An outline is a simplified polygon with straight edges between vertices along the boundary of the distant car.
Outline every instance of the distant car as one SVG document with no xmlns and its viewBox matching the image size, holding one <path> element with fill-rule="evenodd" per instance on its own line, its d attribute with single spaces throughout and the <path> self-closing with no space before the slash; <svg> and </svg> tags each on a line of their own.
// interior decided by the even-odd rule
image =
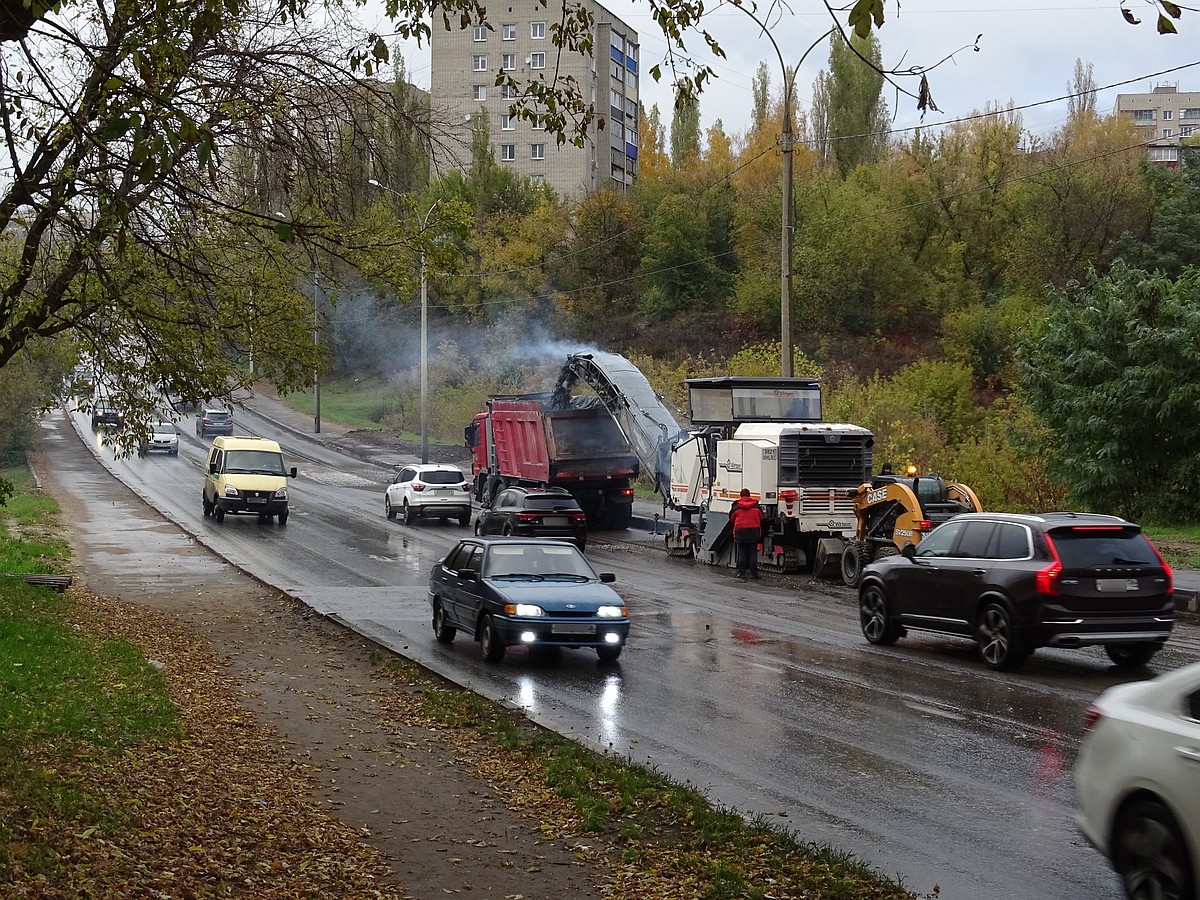
<svg viewBox="0 0 1200 900">
<path fill-rule="evenodd" d="M 1200 883 L 1200 753 L 1200 666 L 1198 662 L 1148 681 L 1120 685 L 1106 690 L 1088 709 L 1085 721 L 1087 731 L 1073 772 L 1079 804 L 1076 823 L 1087 839 L 1111 860 L 1130 898 L 1196 898 Z"/>
<path fill-rule="evenodd" d="M 202 438 L 212 434 L 223 435 L 233 435 L 233 414 L 226 406 L 217 404 L 208 404 L 203 406 L 198 410 L 196 418 L 196 434 Z"/>
<path fill-rule="evenodd" d="M 593 648 L 602 662 L 618 659 L 629 632 L 628 612 L 620 595 L 608 585 L 616 579 L 611 573 L 597 574 L 579 550 L 568 542 L 486 537 L 462 539 L 432 571 L 429 594 L 435 639 L 450 644 L 459 629 L 475 636 L 486 662 L 499 662 L 509 646 Z"/>
<path fill-rule="evenodd" d="M 69 377 L 70 389 L 78 396 L 87 396 L 91 395 L 96 385 L 97 380 L 93 369 L 90 365 L 81 363 L 74 367 Z"/>
<path fill-rule="evenodd" d="M 441 464 L 416 464 L 400 467 L 385 491 L 384 506 L 386 518 L 394 519 L 399 512 L 405 524 L 411 524 L 419 517 L 457 518 L 460 525 L 465 527 L 470 524 L 472 510 L 470 488 L 466 476 L 457 466 Z"/>
<path fill-rule="evenodd" d="M 93 400 L 91 415 L 91 428 L 96 429 L 101 427 L 114 428 L 121 428 L 124 424 L 124 417 L 113 401 L 107 398 L 101 397 Z"/>
<path fill-rule="evenodd" d="M 865 567 L 859 589 L 860 623 L 865 638 L 873 644 L 890 644 L 915 629 L 976 639 L 983 662 L 996 670 L 1016 668 L 1029 653 L 1042 646 L 1073 648 L 1102 644 L 1113 663 L 1123 667 L 1144 666 L 1170 636 L 1175 618 L 1172 571 L 1136 524 L 1109 515 L 1057 512 L 1035 515 L 966 512 L 937 527 L 915 547 L 907 545 L 901 554 L 884 558 Z"/>
<path fill-rule="evenodd" d="M 178 456 L 178 435 L 175 425 L 169 422 L 160 421 L 149 424 L 149 434 L 139 442 L 139 455 L 144 456 L 152 452 L 165 452 L 172 456 Z"/>
<path fill-rule="evenodd" d="M 536 489 L 516 486 L 502 490 L 490 506 L 482 508 L 476 519 L 474 530 L 476 535 L 502 535 L 552 538 L 570 540 L 582 550 L 586 550 L 587 536 L 587 516 L 573 497 L 563 488 Z"/>
</svg>

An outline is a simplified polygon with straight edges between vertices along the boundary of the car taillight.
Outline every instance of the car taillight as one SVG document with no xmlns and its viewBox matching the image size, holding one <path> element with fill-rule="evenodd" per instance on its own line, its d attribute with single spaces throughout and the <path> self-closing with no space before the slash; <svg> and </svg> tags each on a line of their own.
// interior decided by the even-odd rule
<svg viewBox="0 0 1200 900">
<path fill-rule="evenodd" d="M 537 513 L 523 512 L 519 512 L 516 517 L 520 521 L 535 521 L 540 520 L 541 514 Z"/>
<path fill-rule="evenodd" d="M 1163 568 L 1166 582 L 1166 587 L 1165 592 L 1169 594 L 1173 593 L 1173 571 L 1154 545 L 1147 540 L 1156 556 Z"/>
<path fill-rule="evenodd" d="M 632 498 L 634 494 L 633 489 L 624 489 L 620 491 L 620 495 L 624 497 L 628 497 Z"/>
<path fill-rule="evenodd" d="M 469 491 L 470 489 L 469 485 L 465 482 L 459 485 L 459 489 L 465 492 Z"/>
<path fill-rule="evenodd" d="M 1084 714 L 1084 719 L 1083 723 L 1085 731 L 1090 731 L 1094 729 L 1102 718 L 1103 714 L 1100 708 L 1091 703 L 1087 708 Z"/>
<path fill-rule="evenodd" d="M 577 513 L 572 513 L 570 518 L 574 521 L 579 522 L 586 522 L 586 514 L 581 512 Z"/>
<path fill-rule="evenodd" d="M 934 524 L 928 520 L 917 521 L 915 525 L 915 529 L 922 532 L 928 532 L 934 529 Z"/>
<path fill-rule="evenodd" d="M 412 484 L 412 489 L 416 492 L 421 492 L 425 489 L 425 485 L 421 483 L 417 482 Z"/>
<path fill-rule="evenodd" d="M 1045 539 L 1053 562 L 1036 573 L 1035 580 L 1035 587 L 1037 594 L 1054 597 L 1061 596 L 1058 580 L 1063 568 L 1060 558 L 1049 535 L 1046 535 Z"/>
</svg>

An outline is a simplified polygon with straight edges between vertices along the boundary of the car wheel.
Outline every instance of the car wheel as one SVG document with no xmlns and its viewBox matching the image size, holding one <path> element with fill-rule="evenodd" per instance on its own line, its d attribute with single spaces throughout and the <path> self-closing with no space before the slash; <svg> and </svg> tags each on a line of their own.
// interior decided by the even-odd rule
<svg viewBox="0 0 1200 900">
<path fill-rule="evenodd" d="M 621 654 L 622 648 L 620 645 L 608 645 L 595 648 L 600 662 L 612 662 L 617 660 Z"/>
<path fill-rule="evenodd" d="M 1105 651 L 1112 662 L 1120 668 L 1134 668 L 1144 666 L 1160 649 L 1161 645 L 1155 642 L 1144 642 L 1132 644 L 1113 644 L 1105 645 Z"/>
<path fill-rule="evenodd" d="M 1008 612 L 1003 606 L 993 603 L 985 607 L 979 618 L 976 630 L 976 636 L 981 657 L 990 668 L 999 671 L 1010 670 L 1017 667 L 1023 660 L 1025 655 L 1017 645 L 1014 637 L 1011 618 Z"/>
<path fill-rule="evenodd" d="M 285 525 L 288 519 L 289 512 L 286 510 L 278 513 L 278 525 Z"/>
<path fill-rule="evenodd" d="M 459 515 L 458 520 L 460 527 L 467 527 L 470 525 L 471 517 L 471 513 L 468 511 Z"/>
<path fill-rule="evenodd" d="M 447 623 L 444 608 L 440 600 L 435 600 L 433 611 L 433 627 L 435 638 L 439 643 L 448 644 L 453 641 L 457 633 L 457 629 Z"/>
<path fill-rule="evenodd" d="M 1123 882 L 1130 900 L 1152 900 L 1156 898 L 1193 898 L 1195 886 L 1193 869 L 1177 824 L 1168 809 L 1158 800 L 1142 799 L 1131 803 L 1121 814 L 1114 828 L 1113 847 L 1113 863 Z"/>
<path fill-rule="evenodd" d="M 169 456 L 173 457 L 177 457 L 178 455 L 178 450 L 176 449 L 172 449 L 174 450 L 169 451 Z"/>
<path fill-rule="evenodd" d="M 507 523 L 503 526 L 502 533 L 503 536 L 513 536 L 513 526 L 509 523 Z"/>
<path fill-rule="evenodd" d="M 202 495 L 203 516 L 207 517 L 211 516 L 213 512 L 213 504 L 208 499 L 206 495 Z"/>
<path fill-rule="evenodd" d="M 506 648 L 497 635 L 494 620 L 490 615 L 484 615 L 479 631 L 479 637 L 483 659 L 490 663 L 499 662 L 505 654 Z"/>
<path fill-rule="evenodd" d="M 891 645 L 900 637 L 900 626 L 889 614 L 886 594 L 881 586 L 873 581 L 862 588 L 860 595 L 860 625 L 864 636 L 870 643 L 878 645 Z"/>
<path fill-rule="evenodd" d="M 412 525 L 416 518 L 416 516 L 409 504 L 407 500 L 404 500 L 402 505 L 403 521 L 405 525 Z"/>
<path fill-rule="evenodd" d="M 393 507 L 390 501 L 390 497 L 385 495 L 385 514 L 387 519 L 394 520 L 396 516 L 396 511 Z"/>
<path fill-rule="evenodd" d="M 474 524 L 474 534 L 477 536 L 482 536 L 483 532 L 482 528 L 481 521 L 477 519 Z"/>
<path fill-rule="evenodd" d="M 214 517 L 217 523 L 222 523 L 225 516 L 225 510 L 219 506 L 214 506 Z"/>
<path fill-rule="evenodd" d="M 857 587 L 865 564 L 866 550 L 862 543 L 855 541 L 848 541 L 841 557 L 841 570 L 844 583 L 850 587 Z"/>
</svg>

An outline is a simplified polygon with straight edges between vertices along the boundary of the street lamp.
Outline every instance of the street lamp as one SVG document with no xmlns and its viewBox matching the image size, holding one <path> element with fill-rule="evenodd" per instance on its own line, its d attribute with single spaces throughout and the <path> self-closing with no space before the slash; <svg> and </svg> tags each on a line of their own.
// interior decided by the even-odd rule
<svg viewBox="0 0 1200 900">
<path fill-rule="evenodd" d="M 423 243 L 420 258 L 420 299 L 421 303 L 420 348 L 420 419 L 421 441 L 421 464 L 428 463 L 429 456 L 428 447 L 428 308 L 427 285 L 427 260 Z M 432 205 L 422 218 L 420 230 L 422 234 L 426 230 L 429 218 L 443 198 L 438 198 Z M 404 199 L 404 195 L 372 178 L 368 183 Z"/>
<path fill-rule="evenodd" d="M 781 247 L 781 377 L 792 377 L 794 349 L 792 319 L 794 210 L 793 189 L 793 153 L 794 141 L 792 111 L 795 74 L 811 51 L 832 34 L 832 28 L 816 39 L 800 57 L 790 76 L 778 45 L 767 26 L 742 4 L 735 7 L 750 16 L 770 41 L 780 62 L 783 85 L 783 132 L 781 136 L 781 148 L 783 157 Z"/>
</svg>

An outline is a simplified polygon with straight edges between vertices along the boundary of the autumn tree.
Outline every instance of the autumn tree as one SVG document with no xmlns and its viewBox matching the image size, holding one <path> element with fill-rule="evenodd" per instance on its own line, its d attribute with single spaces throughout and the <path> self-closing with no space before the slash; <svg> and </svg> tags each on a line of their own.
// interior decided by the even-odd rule
<svg viewBox="0 0 1200 900">
<path fill-rule="evenodd" d="M 880 44 L 873 34 L 863 38 L 852 36 L 849 43 L 835 30 L 830 39 L 829 68 L 818 75 L 815 84 L 810 118 L 811 138 L 824 160 L 835 164 L 843 179 L 857 166 L 877 160 L 885 148 L 888 129 L 888 109 L 882 95 L 883 79 Z"/>
<path fill-rule="evenodd" d="M 700 115 L 698 102 L 679 95 L 677 99 L 670 131 L 670 158 L 672 166 L 677 170 L 683 169 L 699 157 L 701 149 L 700 142 Z"/>
</svg>

